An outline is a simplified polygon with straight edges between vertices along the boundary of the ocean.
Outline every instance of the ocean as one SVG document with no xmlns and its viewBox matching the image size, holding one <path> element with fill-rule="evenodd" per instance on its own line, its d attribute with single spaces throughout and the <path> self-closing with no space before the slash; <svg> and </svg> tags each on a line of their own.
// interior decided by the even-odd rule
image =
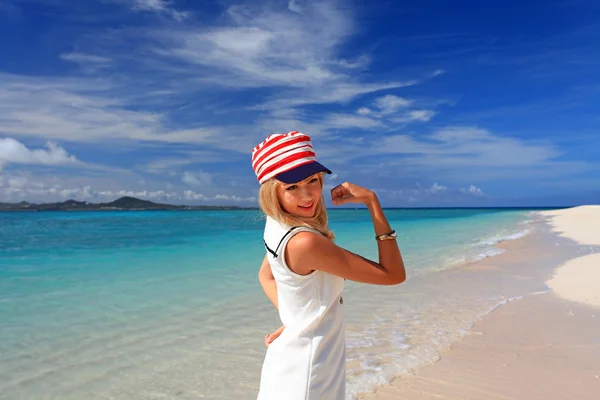
<svg viewBox="0 0 600 400">
<path fill-rule="evenodd" d="M 277 313 L 262 291 L 256 275 L 265 253 L 262 241 L 264 218 L 258 210 L 199 211 L 0 212 L 0 399 L 256 399 L 264 352 L 263 337 L 280 326 Z M 475 320 L 522 290 L 509 283 L 486 281 L 482 276 L 460 275 L 459 266 L 501 253 L 497 243 L 525 236 L 532 231 L 535 219 L 531 209 L 387 209 L 386 214 L 397 235 L 409 278 L 403 285 L 384 287 L 346 281 L 344 301 L 346 311 L 348 399 L 437 359 L 439 351 L 461 337 Z M 330 225 L 336 234 L 336 244 L 376 261 L 377 251 L 369 215 L 365 209 L 329 210 Z M 475 284 L 467 290 L 456 291 L 458 280 L 474 279 Z"/>
</svg>

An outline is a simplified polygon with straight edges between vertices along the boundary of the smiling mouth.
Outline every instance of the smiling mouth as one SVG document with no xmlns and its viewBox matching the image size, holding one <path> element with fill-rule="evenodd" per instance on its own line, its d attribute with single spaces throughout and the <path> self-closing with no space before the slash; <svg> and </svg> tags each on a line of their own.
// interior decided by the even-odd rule
<svg viewBox="0 0 600 400">
<path fill-rule="evenodd" d="M 311 202 L 310 204 L 302 206 L 302 205 L 297 206 L 301 208 L 303 209 L 308 210 L 309 210 L 313 207 L 314 203 L 315 202 Z"/>
</svg>

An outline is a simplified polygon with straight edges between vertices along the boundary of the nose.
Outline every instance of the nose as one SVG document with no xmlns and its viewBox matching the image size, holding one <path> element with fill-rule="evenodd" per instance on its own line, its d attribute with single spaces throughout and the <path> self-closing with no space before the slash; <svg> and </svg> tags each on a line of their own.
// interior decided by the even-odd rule
<svg viewBox="0 0 600 400">
<path fill-rule="evenodd" d="M 305 187 L 300 190 L 301 199 L 304 200 L 309 200 L 309 201 L 313 199 L 312 191 L 307 187 Z"/>
</svg>

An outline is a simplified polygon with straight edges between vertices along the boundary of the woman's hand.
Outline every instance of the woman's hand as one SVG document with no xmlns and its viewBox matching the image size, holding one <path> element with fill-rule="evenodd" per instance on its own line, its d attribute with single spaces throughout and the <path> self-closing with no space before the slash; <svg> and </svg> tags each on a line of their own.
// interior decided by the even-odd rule
<svg viewBox="0 0 600 400">
<path fill-rule="evenodd" d="M 279 337 L 285 328 L 285 325 L 282 325 L 281 327 L 274 332 L 270 334 L 267 334 L 264 339 L 265 346 L 268 348 L 269 344 Z"/>
<path fill-rule="evenodd" d="M 335 205 L 340 205 L 348 203 L 359 203 L 368 204 L 373 198 L 375 196 L 374 192 L 354 184 L 347 182 L 345 182 L 331 189 L 332 203 Z"/>
</svg>

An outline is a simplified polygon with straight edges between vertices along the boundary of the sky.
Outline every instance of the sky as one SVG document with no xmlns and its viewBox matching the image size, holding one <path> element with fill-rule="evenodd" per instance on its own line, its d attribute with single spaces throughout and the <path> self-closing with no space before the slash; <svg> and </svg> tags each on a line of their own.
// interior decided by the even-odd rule
<svg viewBox="0 0 600 400">
<path fill-rule="evenodd" d="M 311 136 L 318 160 L 334 172 L 326 178 L 326 191 L 345 180 L 374 190 L 385 207 L 563 206 L 600 203 L 600 4 L 597 0 L 489 1 L 338 1 L 68 0 L 0 0 L 0 202 L 109 201 L 125 195 L 174 204 L 256 206 L 259 186 L 251 166 L 251 149 L 270 134 L 298 130 Z"/>
</svg>

